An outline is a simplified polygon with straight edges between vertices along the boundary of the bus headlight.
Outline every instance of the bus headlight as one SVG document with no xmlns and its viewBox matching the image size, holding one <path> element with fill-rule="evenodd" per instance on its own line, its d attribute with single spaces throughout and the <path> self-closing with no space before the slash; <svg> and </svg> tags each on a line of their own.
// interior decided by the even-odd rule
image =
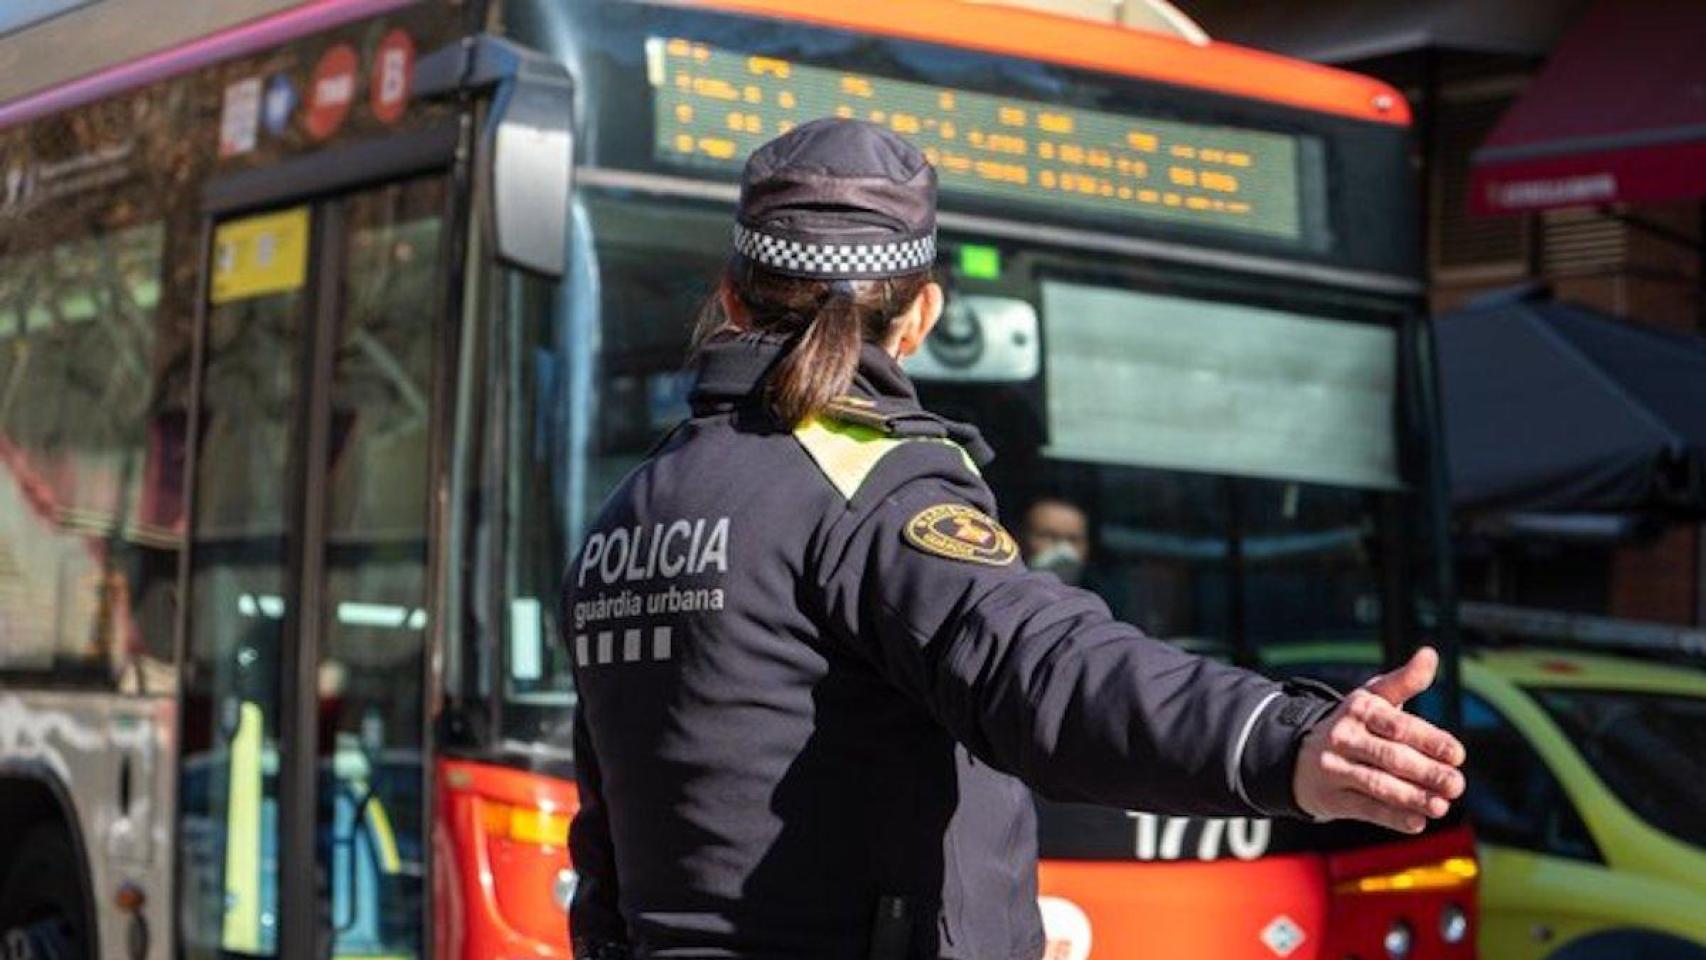
<svg viewBox="0 0 1706 960">
<path fill-rule="evenodd" d="M 1469 929 L 1469 921 L 1466 911 L 1460 906 L 1451 902 L 1442 909 L 1440 917 L 1440 935 L 1446 944 L 1456 944 L 1462 942 L 1467 936 Z"/>
<path fill-rule="evenodd" d="M 1383 946 L 1387 957 L 1391 960 L 1408 960 L 1413 944 L 1413 937 L 1411 929 L 1402 919 L 1394 922 L 1383 938 Z"/>
</svg>

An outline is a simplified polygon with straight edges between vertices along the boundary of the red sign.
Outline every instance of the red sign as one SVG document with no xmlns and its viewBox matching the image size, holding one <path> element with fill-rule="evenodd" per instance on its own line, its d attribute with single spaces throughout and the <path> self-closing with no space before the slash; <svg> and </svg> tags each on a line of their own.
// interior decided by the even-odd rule
<svg viewBox="0 0 1706 960">
<path fill-rule="evenodd" d="M 377 48 L 369 84 L 371 109 L 377 118 L 387 124 L 394 123 L 402 117 L 406 107 L 411 84 L 415 47 L 413 39 L 401 28 L 390 31 L 384 36 Z"/>
<path fill-rule="evenodd" d="M 310 83 L 305 123 L 308 133 L 316 139 L 324 139 L 330 136 L 340 127 L 348 113 L 355 94 L 357 61 L 357 56 L 353 48 L 346 44 L 339 44 L 326 51 L 316 65 Z"/>
<path fill-rule="evenodd" d="M 1554 154 L 1511 158 L 1478 159 L 1471 173 L 1471 210 L 1478 215 L 1525 213 L 1562 207 L 1602 206 L 1615 203 L 1663 202 L 1706 197 L 1706 137 L 1690 143 L 1678 140 L 1594 151 L 1559 151 Z"/>
</svg>

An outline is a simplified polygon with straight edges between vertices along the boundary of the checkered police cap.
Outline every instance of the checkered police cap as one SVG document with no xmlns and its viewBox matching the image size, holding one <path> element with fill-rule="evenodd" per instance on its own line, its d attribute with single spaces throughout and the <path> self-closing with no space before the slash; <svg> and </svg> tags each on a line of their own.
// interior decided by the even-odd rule
<svg viewBox="0 0 1706 960">
<path fill-rule="evenodd" d="M 757 149 L 746 164 L 734 237 L 735 254 L 752 263 L 784 275 L 821 280 L 851 280 L 893 277 L 928 269 L 936 261 L 936 172 L 916 147 L 886 128 L 855 120 L 825 119 L 807 123 Z"/>
<path fill-rule="evenodd" d="M 737 223 L 734 235 L 735 251 L 740 255 L 775 272 L 793 276 L 827 279 L 863 279 L 893 277 L 926 269 L 935 262 L 935 235 L 915 239 L 883 243 L 822 244 L 793 240 L 751 229 Z"/>
</svg>

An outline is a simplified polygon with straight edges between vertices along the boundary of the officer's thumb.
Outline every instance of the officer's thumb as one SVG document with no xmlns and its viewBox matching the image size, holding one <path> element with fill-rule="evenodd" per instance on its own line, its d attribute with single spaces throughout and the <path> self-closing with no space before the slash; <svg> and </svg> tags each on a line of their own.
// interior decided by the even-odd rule
<svg viewBox="0 0 1706 960">
<path fill-rule="evenodd" d="M 1438 670 L 1439 660 L 1437 652 L 1432 647 L 1423 647 L 1414 654 L 1407 663 L 1393 671 L 1377 676 L 1366 684 L 1366 688 L 1394 705 L 1401 706 L 1428 688 L 1432 683 Z"/>
</svg>

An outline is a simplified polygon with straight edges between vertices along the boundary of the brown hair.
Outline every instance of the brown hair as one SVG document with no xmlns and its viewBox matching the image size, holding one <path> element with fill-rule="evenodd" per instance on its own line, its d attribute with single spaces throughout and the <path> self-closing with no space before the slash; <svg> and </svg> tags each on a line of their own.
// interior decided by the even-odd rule
<svg viewBox="0 0 1706 960">
<path fill-rule="evenodd" d="M 881 280 L 836 281 L 793 278 L 739 260 L 731 262 L 720 279 L 719 286 L 702 307 L 694 337 L 695 351 L 722 335 L 755 332 L 789 337 L 788 351 L 771 375 L 767 388 L 770 407 L 781 421 L 793 427 L 817 413 L 849 388 L 857 370 L 862 344 L 886 340 L 895 320 L 909 308 L 933 277 L 929 270 Z M 732 294 L 745 309 L 745 318 L 730 317 L 721 304 L 724 291 Z"/>
</svg>

